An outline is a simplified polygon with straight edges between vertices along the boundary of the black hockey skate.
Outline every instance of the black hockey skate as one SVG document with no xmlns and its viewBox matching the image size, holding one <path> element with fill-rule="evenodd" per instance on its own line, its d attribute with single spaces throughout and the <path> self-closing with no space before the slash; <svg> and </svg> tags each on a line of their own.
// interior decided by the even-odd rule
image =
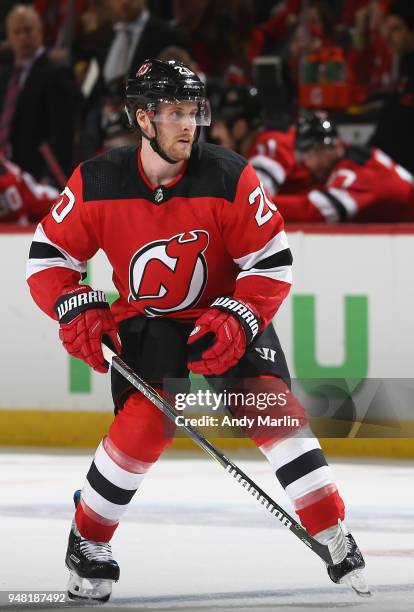
<svg viewBox="0 0 414 612">
<path fill-rule="evenodd" d="M 65 562 L 70 572 L 68 587 L 68 597 L 71 599 L 92 600 L 104 603 L 109 600 L 112 590 L 112 582 L 119 580 L 120 570 L 118 565 L 112 557 L 111 547 L 109 543 L 83 539 L 73 524 L 70 534 Z M 79 501 L 80 491 L 76 491 L 74 497 L 75 507 Z"/>
<path fill-rule="evenodd" d="M 339 521 L 337 532 L 333 538 L 327 542 L 334 563 L 327 566 L 328 575 L 334 583 L 341 584 L 346 584 L 352 587 L 356 593 L 362 597 L 368 597 L 372 595 L 369 589 L 364 576 L 363 571 L 365 564 L 362 554 L 357 545 L 352 535 L 345 532 L 341 522 Z"/>
</svg>

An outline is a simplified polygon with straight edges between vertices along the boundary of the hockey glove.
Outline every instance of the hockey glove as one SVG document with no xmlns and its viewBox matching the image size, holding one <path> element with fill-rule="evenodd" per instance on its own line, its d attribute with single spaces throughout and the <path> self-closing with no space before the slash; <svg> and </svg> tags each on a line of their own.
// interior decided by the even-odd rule
<svg viewBox="0 0 414 612">
<path fill-rule="evenodd" d="M 188 348 L 189 356 L 188 367 L 194 373 L 206 375 L 220 375 L 236 364 L 245 353 L 259 330 L 260 324 L 260 319 L 249 305 L 230 297 L 222 297 L 215 300 L 211 306 L 196 322 L 195 326 L 188 339 Z"/>
<path fill-rule="evenodd" d="M 107 336 L 115 352 L 120 353 L 121 349 L 117 325 L 112 315 L 104 292 L 92 290 L 89 286 L 82 286 L 60 297 L 55 305 L 55 311 L 58 316 L 60 325 L 59 336 L 65 348 L 69 354 L 84 361 L 98 372 L 107 373 L 108 367 L 104 359 L 101 347 L 102 336 Z"/>
</svg>

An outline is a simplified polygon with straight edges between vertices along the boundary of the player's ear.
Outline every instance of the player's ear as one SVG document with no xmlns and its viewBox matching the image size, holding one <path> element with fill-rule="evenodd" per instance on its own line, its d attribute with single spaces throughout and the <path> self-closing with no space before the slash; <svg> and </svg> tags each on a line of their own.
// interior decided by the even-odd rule
<svg viewBox="0 0 414 612">
<path fill-rule="evenodd" d="M 136 120 L 138 125 L 144 132 L 152 137 L 153 135 L 153 127 L 151 122 L 147 114 L 144 110 L 145 109 L 138 108 L 136 111 Z"/>
</svg>

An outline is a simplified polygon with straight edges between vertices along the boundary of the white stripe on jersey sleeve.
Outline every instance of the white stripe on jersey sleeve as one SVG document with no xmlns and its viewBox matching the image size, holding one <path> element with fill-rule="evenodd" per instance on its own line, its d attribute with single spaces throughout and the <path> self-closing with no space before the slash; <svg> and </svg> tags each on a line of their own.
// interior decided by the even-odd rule
<svg viewBox="0 0 414 612">
<path fill-rule="evenodd" d="M 238 275 L 236 280 L 252 275 L 256 276 L 260 276 L 269 278 L 273 280 L 282 281 L 289 284 L 292 284 L 292 268 L 289 264 L 289 266 L 282 266 L 275 268 L 267 270 L 255 268 L 242 272 Z"/>
<path fill-rule="evenodd" d="M 86 274 L 86 262 L 82 262 L 71 256 L 61 247 L 50 240 L 45 233 L 41 223 L 39 223 L 33 238 L 33 242 L 45 243 L 54 247 L 62 254 L 62 257 L 44 258 L 29 258 L 27 263 L 26 272 L 26 280 L 36 273 L 54 267 L 62 267 L 74 270 L 82 274 Z"/>
<path fill-rule="evenodd" d="M 387 168 L 392 168 L 393 164 L 393 160 L 386 154 L 380 149 L 374 149 L 374 155 L 377 161 Z"/>
<path fill-rule="evenodd" d="M 51 199 L 57 198 L 59 195 L 59 191 L 53 187 L 47 185 L 43 185 L 36 182 L 34 178 L 27 172 L 22 172 L 22 178 L 26 185 L 38 199 L 39 199 L 45 196 Z"/>
<path fill-rule="evenodd" d="M 338 211 L 326 195 L 320 191 L 316 190 L 309 191 L 308 197 L 310 201 L 320 212 L 325 218 L 328 223 L 335 223 L 339 221 L 339 216 Z"/>
<path fill-rule="evenodd" d="M 395 170 L 400 177 L 404 180 L 410 182 L 408 183 L 414 184 L 414 177 L 410 172 L 400 165 L 396 164 L 395 169 Z"/>
<path fill-rule="evenodd" d="M 271 176 L 272 176 L 278 185 L 282 185 L 286 179 L 286 172 L 282 165 L 278 162 L 276 160 L 272 159 L 267 156 L 258 154 L 252 157 L 248 160 L 251 165 L 255 168 L 256 172 L 260 171 L 262 169 Z"/>
<path fill-rule="evenodd" d="M 279 252 L 289 248 L 287 237 L 285 231 L 281 231 L 269 241 L 266 245 L 256 252 L 252 252 L 246 255 L 233 260 L 242 270 L 248 270 L 257 263 Z"/>
<path fill-rule="evenodd" d="M 269 195 L 272 197 L 276 196 L 278 192 L 278 187 L 273 178 L 271 177 L 265 172 L 261 168 L 255 167 L 255 171 L 259 179 L 261 184 Z"/>
<path fill-rule="evenodd" d="M 388 168 L 392 168 L 394 161 L 380 149 L 375 149 L 374 153 L 376 160 L 386 167 Z M 402 179 L 407 181 L 414 184 L 414 176 L 407 170 L 399 164 L 395 164 L 394 168 L 397 173 Z"/>
<path fill-rule="evenodd" d="M 356 201 L 350 194 L 346 189 L 329 188 L 328 191 L 334 197 L 342 203 L 347 212 L 347 216 L 350 218 L 354 216 L 358 211 L 358 207 Z"/>
</svg>

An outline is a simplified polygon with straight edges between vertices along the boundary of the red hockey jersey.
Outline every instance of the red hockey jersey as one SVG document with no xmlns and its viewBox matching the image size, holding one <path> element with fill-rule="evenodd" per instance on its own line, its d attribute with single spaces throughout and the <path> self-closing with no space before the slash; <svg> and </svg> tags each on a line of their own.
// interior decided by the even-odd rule
<svg viewBox="0 0 414 612">
<path fill-rule="evenodd" d="M 287 132 L 275 131 L 269 131 L 263 132 L 255 139 L 246 156 L 255 169 L 265 188 L 273 199 L 277 193 L 289 194 L 306 192 L 312 184 L 311 174 L 303 163 L 298 163 L 295 157 L 295 149 L 296 127 L 291 127 Z"/>
<path fill-rule="evenodd" d="M 80 281 L 88 260 L 101 248 L 106 254 L 113 268 L 113 281 L 121 297 L 111 306 L 116 319 L 121 320 L 140 314 L 195 320 L 218 296 L 231 295 L 248 302 L 255 308 L 265 324 L 271 320 L 290 289 L 292 260 L 281 217 L 267 197 L 252 166 L 242 157 L 221 147 L 208 144 L 197 144 L 182 174 L 169 184 L 154 187 L 145 175 L 140 160 L 140 150 L 137 146 L 116 149 L 81 164 L 74 172 L 61 196 L 48 216 L 38 225 L 31 248 L 27 269 L 28 282 L 34 299 L 47 314 L 56 319 L 54 306 L 57 299 Z"/>
<path fill-rule="evenodd" d="M 39 221 L 50 209 L 58 194 L 57 190 L 51 187 L 39 184 L 35 180 L 31 175 L 23 171 L 17 166 L 3 158 L 0 158 L 0 222 L 27 224 L 31 222 Z"/>
<path fill-rule="evenodd" d="M 344 157 L 335 165 L 323 187 L 317 186 L 304 195 L 278 196 L 277 204 L 286 221 L 297 222 L 319 222 L 324 221 L 330 223 L 349 221 L 368 222 L 407 222 L 414 221 L 414 178 L 408 171 L 397 164 L 381 150 L 358 147 L 349 147 Z"/>
</svg>

